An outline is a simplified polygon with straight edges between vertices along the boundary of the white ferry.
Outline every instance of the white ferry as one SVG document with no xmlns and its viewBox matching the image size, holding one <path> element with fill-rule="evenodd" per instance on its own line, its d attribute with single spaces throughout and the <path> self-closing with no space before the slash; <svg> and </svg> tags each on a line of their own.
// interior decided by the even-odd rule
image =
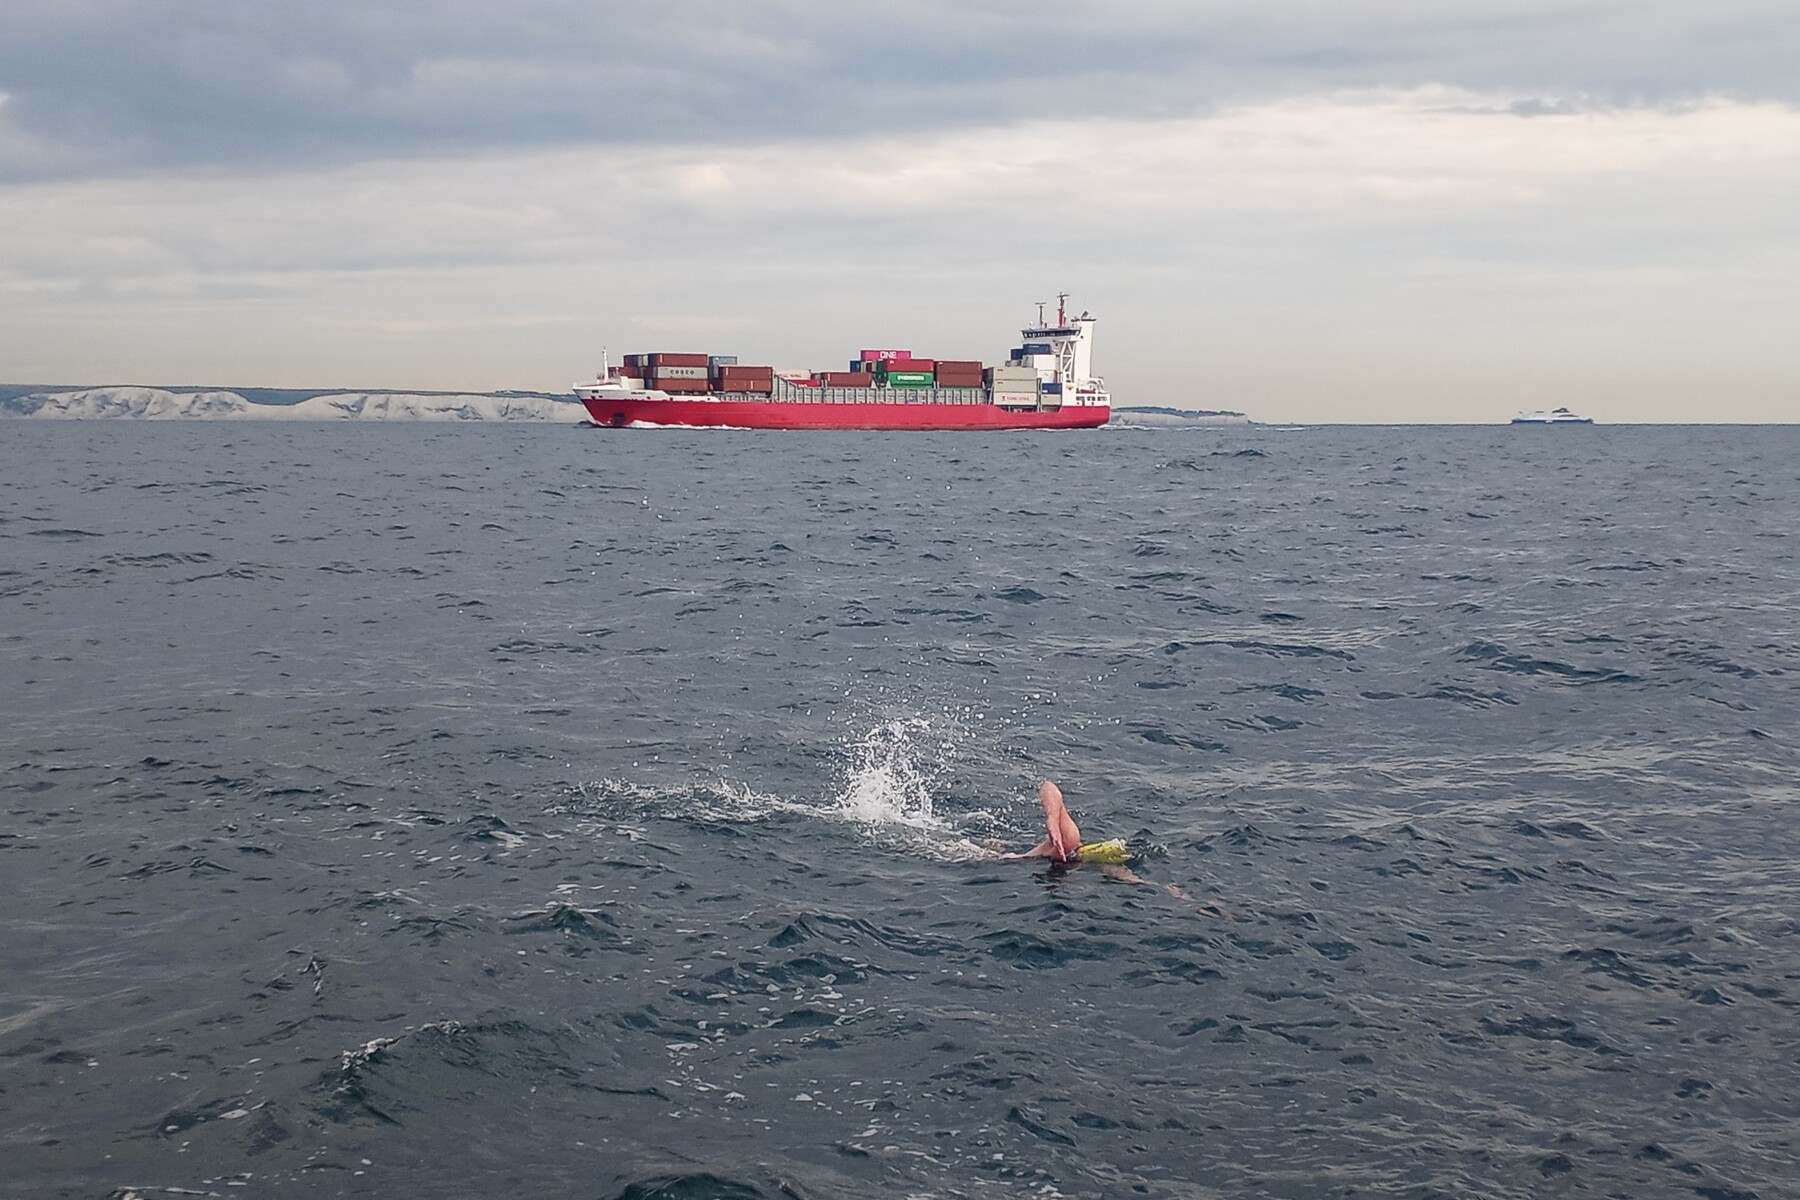
<svg viewBox="0 0 1800 1200">
<path fill-rule="evenodd" d="M 1595 423 L 1592 418 L 1577 415 L 1564 406 L 1551 410 L 1537 410 L 1521 412 L 1511 420 L 1512 425 L 1591 425 Z"/>
</svg>

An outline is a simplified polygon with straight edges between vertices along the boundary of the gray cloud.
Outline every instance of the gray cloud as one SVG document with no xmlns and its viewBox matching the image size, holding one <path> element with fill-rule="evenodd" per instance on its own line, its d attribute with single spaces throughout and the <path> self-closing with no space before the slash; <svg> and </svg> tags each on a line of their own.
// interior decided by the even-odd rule
<svg viewBox="0 0 1800 1200">
<path fill-rule="evenodd" d="M 1789 3 L 1724 0 L 1710 4 L 1477 0 L 1433 7 L 1397 0 L 1299 0 L 1216 3 L 937 2 L 514 0 L 311 0 L 304 4 L 246 4 L 236 0 L 8 0 L 0 27 L 0 180 L 94 177 L 176 168 L 256 168 L 592 144 L 724 143 L 985 126 L 1048 115 L 1185 116 L 1233 103 L 1341 87 L 1448 85 L 1542 95 L 1541 104 L 1650 102 L 1721 93 L 1747 98 L 1799 99 L 1800 26 Z"/>
</svg>

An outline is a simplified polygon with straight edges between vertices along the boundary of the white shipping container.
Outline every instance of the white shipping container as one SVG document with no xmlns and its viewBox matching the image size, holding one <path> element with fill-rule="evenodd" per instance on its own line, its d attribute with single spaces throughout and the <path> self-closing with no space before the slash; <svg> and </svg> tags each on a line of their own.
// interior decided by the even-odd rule
<svg viewBox="0 0 1800 1200">
<path fill-rule="evenodd" d="M 658 366 L 653 368 L 655 377 L 659 379 L 693 379 L 704 380 L 708 378 L 708 368 L 696 366 L 692 367 L 684 366 Z"/>
</svg>

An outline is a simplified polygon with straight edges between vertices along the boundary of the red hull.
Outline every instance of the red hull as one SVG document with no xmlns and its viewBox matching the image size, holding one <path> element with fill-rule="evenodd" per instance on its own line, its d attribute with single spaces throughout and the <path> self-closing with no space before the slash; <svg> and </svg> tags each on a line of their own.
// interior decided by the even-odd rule
<svg viewBox="0 0 1800 1200">
<path fill-rule="evenodd" d="M 595 424 L 620 428 L 636 423 L 660 426 L 802 430 L 954 431 L 1093 428 L 1107 423 L 1111 408 L 1097 405 L 1070 405 L 1054 411 L 1008 410 L 992 404 L 814 403 L 799 401 L 768 401 L 649 399 L 582 398 Z"/>
</svg>

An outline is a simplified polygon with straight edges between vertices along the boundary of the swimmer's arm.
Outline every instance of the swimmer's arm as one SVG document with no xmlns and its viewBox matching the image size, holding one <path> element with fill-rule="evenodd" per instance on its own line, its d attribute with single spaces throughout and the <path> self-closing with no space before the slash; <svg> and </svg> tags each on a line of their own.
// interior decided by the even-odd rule
<svg viewBox="0 0 1800 1200">
<path fill-rule="evenodd" d="M 1195 901 L 1183 890 L 1172 884 L 1159 884 L 1142 878 L 1124 866 L 1102 864 L 1100 869 L 1107 877 L 1124 883 L 1161 888 L 1173 897 L 1195 903 L 1207 915 L 1223 920 L 1236 920 L 1235 915 L 1221 905 L 1211 900 Z"/>
<path fill-rule="evenodd" d="M 1123 865 L 1107 864 L 1100 864 L 1100 870 L 1108 878 L 1128 884 L 1159 887 L 1178 899 L 1188 899 L 1187 895 L 1173 884 L 1156 884 L 1144 879 Z"/>
</svg>

